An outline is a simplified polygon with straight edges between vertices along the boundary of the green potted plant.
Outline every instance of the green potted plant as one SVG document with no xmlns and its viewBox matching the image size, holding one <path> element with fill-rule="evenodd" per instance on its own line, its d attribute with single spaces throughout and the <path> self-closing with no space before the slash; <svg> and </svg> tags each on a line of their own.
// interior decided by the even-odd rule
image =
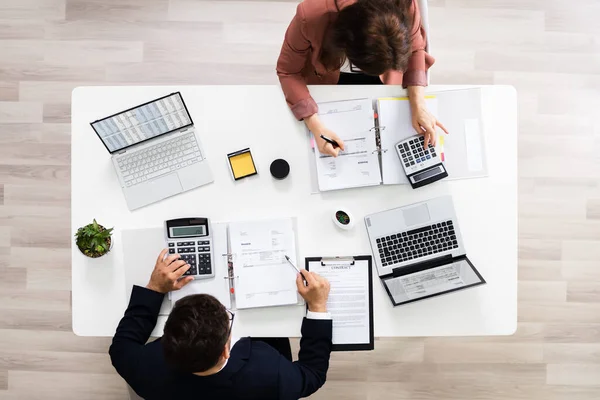
<svg viewBox="0 0 600 400">
<path fill-rule="evenodd" d="M 75 235 L 76 240 L 76 244 L 81 252 L 88 257 L 95 258 L 101 257 L 110 251 L 112 243 L 112 239 L 111 234 L 114 228 L 108 229 L 101 225 L 94 219 L 92 223 L 78 229 Z"/>
</svg>

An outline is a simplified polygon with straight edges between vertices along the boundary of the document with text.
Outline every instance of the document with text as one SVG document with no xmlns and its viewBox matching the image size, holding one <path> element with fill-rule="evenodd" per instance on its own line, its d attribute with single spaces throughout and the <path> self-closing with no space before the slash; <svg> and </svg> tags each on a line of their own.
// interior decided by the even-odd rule
<svg viewBox="0 0 600 400">
<path fill-rule="evenodd" d="M 319 103 L 319 116 L 324 124 L 344 141 L 345 149 L 336 157 L 320 153 L 318 148 L 314 148 L 319 190 L 326 191 L 355 187 L 379 185 L 381 181 L 381 172 L 375 130 L 374 113 L 371 99 L 358 99 L 323 103 Z"/>
<path fill-rule="evenodd" d="M 229 224 L 229 232 L 230 248 L 233 259 L 235 275 L 235 293 L 236 305 L 237 309 L 271 306 L 298 304 L 298 295 L 296 285 L 296 272 L 286 263 L 285 254 L 296 264 L 296 255 L 295 236 L 292 218 L 283 219 L 242 222 L 233 222 Z"/>
<path fill-rule="evenodd" d="M 307 259 L 307 269 L 324 277 L 330 282 L 330 292 L 327 304 L 327 310 L 331 314 L 333 323 L 333 350 L 373 350 L 374 344 L 372 298 L 371 256 L 362 257 L 354 257 L 349 260 L 343 259 Z"/>
</svg>

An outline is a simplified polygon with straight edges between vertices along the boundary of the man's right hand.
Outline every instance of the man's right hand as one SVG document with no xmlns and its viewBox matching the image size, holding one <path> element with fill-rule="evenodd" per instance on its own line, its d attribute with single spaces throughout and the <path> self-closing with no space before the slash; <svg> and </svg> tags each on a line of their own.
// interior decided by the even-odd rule
<svg viewBox="0 0 600 400">
<path fill-rule="evenodd" d="M 147 287 L 149 289 L 163 294 L 174 290 L 178 290 L 187 284 L 191 282 L 194 278 L 190 276 L 183 277 L 183 275 L 191 266 L 181 259 L 178 254 L 174 254 L 168 255 L 168 249 L 164 249 L 159 255 L 157 259 L 156 264 Z"/>
<path fill-rule="evenodd" d="M 317 114 L 314 114 L 304 120 L 306 125 L 313 135 L 315 140 L 316 147 L 321 154 L 337 157 L 340 151 L 341 150 L 345 150 L 345 145 L 341 138 L 334 132 L 325 127 L 320 120 Z M 335 147 L 320 137 L 322 135 L 337 142 L 340 147 Z"/>
<path fill-rule="evenodd" d="M 316 312 L 327 312 L 326 305 L 330 289 L 330 285 L 327 279 L 313 272 L 302 270 L 302 274 L 298 274 L 296 280 L 298 291 L 306 302 L 308 306 L 309 311 Z M 303 276 L 306 278 L 307 285 L 305 287 Z"/>
</svg>

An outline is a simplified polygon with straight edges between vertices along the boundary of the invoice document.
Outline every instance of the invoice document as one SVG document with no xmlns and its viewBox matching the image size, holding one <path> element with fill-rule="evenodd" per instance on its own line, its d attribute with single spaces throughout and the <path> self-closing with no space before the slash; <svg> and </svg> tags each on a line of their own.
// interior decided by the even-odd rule
<svg viewBox="0 0 600 400">
<path fill-rule="evenodd" d="M 296 271 L 287 264 L 285 255 L 289 256 L 292 261 L 296 263 L 296 257 L 295 236 L 292 218 L 267 220 L 244 222 L 233 222 L 229 224 L 230 251 L 233 259 L 235 278 L 235 300 L 237 309 L 271 306 L 298 304 L 298 298 L 296 283 Z"/>
<path fill-rule="evenodd" d="M 352 261 L 319 259 L 317 261 L 309 260 L 308 270 L 316 273 L 326 278 L 330 284 L 330 292 L 327 304 L 327 311 L 332 315 L 333 329 L 332 341 L 335 348 L 338 344 L 338 350 L 345 349 L 341 345 L 358 345 L 360 350 L 360 345 L 373 345 L 372 306 L 371 302 L 372 292 L 369 264 L 371 258 L 363 260 L 356 259 Z M 349 350 L 354 350 L 350 346 Z"/>
<path fill-rule="evenodd" d="M 381 175 L 374 123 L 374 113 L 371 99 L 358 99 L 323 103 L 319 103 L 319 115 L 324 125 L 339 136 L 344 142 L 345 148 L 337 157 L 321 154 L 318 148 L 314 148 L 318 181 L 320 191 L 327 191 L 354 187 L 378 185 L 381 183 Z"/>
</svg>

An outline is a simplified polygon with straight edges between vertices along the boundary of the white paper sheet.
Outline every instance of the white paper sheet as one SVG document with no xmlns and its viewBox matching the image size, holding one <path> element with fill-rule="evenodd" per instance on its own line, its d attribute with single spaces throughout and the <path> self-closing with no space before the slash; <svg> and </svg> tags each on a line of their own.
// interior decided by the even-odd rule
<svg viewBox="0 0 600 400">
<path fill-rule="evenodd" d="M 378 99 L 378 113 L 379 127 L 386 127 L 380 131 L 382 152 L 382 175 L 384 184 L 409 184 L 408 179 L 403 169 L 398 155 L 395 149 L 395 145 L 399 142 L 409 137 L 417 134 L 413 127 L 409 102 L 407 98 L 387 98 L 385 99 Z M 438 116 L 438 102 L 436 98 L 427 97 L 426 102 L 427 108 L 434 116 Z"/>
<path fill-rule="evenodd" d="M 352 265 L 344 262 L 332 263 L 310 262 L 309 271 L 315 272 L 329 280 L 330 284 L 330 292 L 327 304 L 327 310 L 331 314 L 333 323 L 333 333 L 332 340 L 333 344 L 365 344 L 370 342 L 370 331 L 369 284 L 369 270 L 367 261 L 358 260 Z"/>
<path fill-rule="evenodd" d="M 467 155 L 468 170 L 475 172 L 483 170 L 483 157 L 482 152 L 483 152 L 481 140 L 480 123 L 479 119 L 465 119 L 464 124 L 465 140 Z"/>
<path fill-rule="evenodd" d="M 235 279 L 235 291 L 236 305 L 237 309 L 282 305 L 297 304 L 296 272 L 287 262 L 284 256 L 288 255 L 297 266 L 295 243 L 295 237 L 292 218 L 260 221 L 244 222 L 234 222 L 229 224 L 230 249 L 233 256 Z"/>
<path fill-rule="evenodd" d="M 327 191 L 354 187 L 378 185 L 381 183 L 381 174 L 375 134 L 373 129 L 374 125 L 374 118 L 371 99 L 366 99 L 319 103 L 319 115 L 324 125 L 334 132 L 344 141 L 346 149 L 336 158 L 322 155 L 316 147 L 314 151 L 319 187 L 320 191 Z"/>
</svg>

